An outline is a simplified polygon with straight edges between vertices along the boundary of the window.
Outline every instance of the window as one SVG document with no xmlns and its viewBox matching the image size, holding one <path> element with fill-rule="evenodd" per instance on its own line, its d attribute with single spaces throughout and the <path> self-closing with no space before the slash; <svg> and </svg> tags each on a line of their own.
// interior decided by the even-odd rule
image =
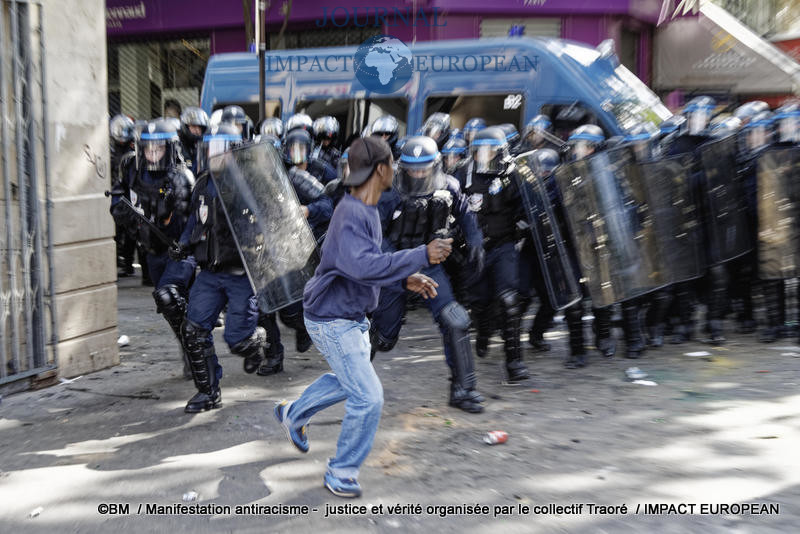
<svg viewBox="0 0 800 534">
<path fill-rule="evenodd" d="M 408 110 L 408 101 L 403 98 L 344 99 L 334 98 L 324 98 L 326 99 L 300 100 L 295 107 L 295 112 L 307 113 L 312 119 L 327 115 L 333 116 L 339 121 L 341 141 L 347 146 L 350 140 L 376 119 L 384 115 L 392 115 L 398 121 L 399 127 L 398 136 L 406 135 L 406 130 Z"/>
<path fill-rule="evenodd" d="M 439 112 L 449 113 L 451 117 L 451 127 L 456 128 L 462 128 L 467 121 L 474 117 L 482 117 L 488 125 L 494 125 L 506 123 L 510 123 L 521 129 L 524 116 L 525 103 L 524 96 L 521 92 L 511 92 L 509 93 L 497 94 L 446 96 L 432 96 L 427 99 L 425 105 L 425 117 L 429 117 L 432 113 Z"/>
<path fill-rule="evenodd" d="M 567 104 L 550 104 L 542 106 L 539 113 L 548 116 L 553 124 L 553 133 L 561 139 L 566 140 L 574 129 L 583 124 L 595 124 L 601 127 L 604 131 L 607 138 L 609 134 L 603 124 L 600 124 L 596 116 L 588 107 L 578 101 Z"/>
</svg>

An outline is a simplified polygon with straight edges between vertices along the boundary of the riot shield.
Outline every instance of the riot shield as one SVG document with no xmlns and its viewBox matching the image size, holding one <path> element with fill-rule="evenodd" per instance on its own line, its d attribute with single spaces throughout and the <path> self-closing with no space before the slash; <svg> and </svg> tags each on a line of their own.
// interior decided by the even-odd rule
<svg viewBox="0 0 800 534">
<path fill-rule="evenodd" d="M 800 259 L 800 147 L 767 149 L 757 160 L 758 211 L 758 251 L 759 275 L 763 280 L 797 278 Z"/>
<path fill-rule="evenodd" d="M 209 163 L 211 177 L 216 187 L 244 266 L 262 311 L 269 313 L 301 300 L 305 284 L 312 276 L 319 260 L 314 236 L 302 213 L 301 208 L 277 151 L 270 143 L 260 143 L 241 147 L 212 158 Z"/>
<path fill-rule="evenodd" d="M 705 177 L 703 191 L 707 208 L 703 216 L 706 235 L 706 247 L 709 265 L 721 263 L 734 259 L 752 250 L 754 246 L 750 237 L 745 188 L 742 177 L 737 171 L 736 150 L 736 136 L 732 135 L 721 139 L 705 143 L 698 148 Z"/>
<path fill-rule="evenodd" d="M 530 152 L 516 157 L 517 177 L 524 208 L 532 235 L 532 239 L 537 255 L 550 303 L 554 309 L 561 310 L 580 300 L 581 294 L 578 282 L 579 275 L 574 269 L 568 253 L 567 246 L 561 234 L 554 210 L 544 183 L 534 175 L 529 162 Z"/>
<path fill-rule="evenodd" d="M 701 219 L 690 184 L 691 155 L 683 155 L 640 164 L 651 219 L 659 252 L 660 267 L 669 283 L 678 283 L 701 277 L 705 269 L 704 256 L 702 248 Z"/>
<path fill-rule="evenodd" d="M 555 176 L 563 198 L 564 208 L 582 272 L 583 281 L 587 284 L 594 306 L 600 308 L 641 296 L 669 284 L 663 272 L 659 271 L 660 262 L 655 236 L 648 212 L 643 182 L 630 147 L 619 147 L 558 168 Z"/>
</svg>

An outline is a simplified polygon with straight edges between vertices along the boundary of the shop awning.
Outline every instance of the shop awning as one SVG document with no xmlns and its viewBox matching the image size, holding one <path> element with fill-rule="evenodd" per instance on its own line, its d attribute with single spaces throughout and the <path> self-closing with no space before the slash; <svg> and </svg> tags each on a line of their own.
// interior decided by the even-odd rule
<svg viewBox="0 0 800 534">
<path fill-rule="evenodd" d="M 725 10 L 709 1 L 701 1 L 698 16 L 676 19 L 656 30 L 654 60 L 653 88 L 660 91 L 677 89 L 692 90 L 722 90 L 737 94 L 784 94 L 800 92 L 800 65 L 784 52 L 758 35 Z"/>
</svg>

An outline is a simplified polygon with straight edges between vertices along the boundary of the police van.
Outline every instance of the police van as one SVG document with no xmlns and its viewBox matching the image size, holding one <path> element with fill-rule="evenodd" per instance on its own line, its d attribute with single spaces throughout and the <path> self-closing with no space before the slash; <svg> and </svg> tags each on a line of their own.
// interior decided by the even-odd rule
<svg viewBox="0 0 800 534">
<path fill-rule="evenodd" d="M 619 63 L 609 39 L 596 48 L 573 41 L 549 38 L 514 37 L 510 38 L 422 42 L 399 51 L 402 42 L 391 50 L 398 74 L 406 73 L 407 78 L 380 88 L 369 78 L 364 84 L 364 48 L 352 47 L 271 51 L 266 54 L 266 115 L 286 119 L 296 112 L 304 112 L 313 117 L 332 115 L 338 119 L 342 129 L 342 141 L 350 140 L 375 119 L 385 114 L 393 115 L 400 124 L 400 135 L 415 133 L 432 112 L 445 112 L 451 115 L 452 127 L 461 128 L 471 117 L 483 117 L 488 124 L 511 123 L 521 129 L 534 115 L 545 114 L 551 118 L 556 133 L 563 138 L 577 125 L 590 122 L 600 125 L 608 136 L 622 135 L 637 123 L 656 131 L 658 123 L 672 115 L 656 95 L 630 71 Z M 247 53 L 230 53 L 211 56 L 207 67 L 200 104 L 207 113 L 231 104 L 241 105 L 254 120 L 258 115 L 258 55 Z"/>
</svg>

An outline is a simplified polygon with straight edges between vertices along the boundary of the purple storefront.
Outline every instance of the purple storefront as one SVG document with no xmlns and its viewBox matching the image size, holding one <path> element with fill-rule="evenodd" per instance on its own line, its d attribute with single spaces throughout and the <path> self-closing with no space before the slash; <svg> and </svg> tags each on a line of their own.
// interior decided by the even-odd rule
<svg viewBox="0 0 800 534">
<path fill-rule="evenodd" d="M 267 40 L 271 49 L 356 45 L 376 34 L 391 34 L 406 42 L 506 36 L 512 26 L 524 26 L 524 35 L 562 37 L 595 45 L 607 38 L 614 38 L 621 62 L 648 84 L 651 78 L 653 32 L 661 2 L 657 0 L 497 0 L 399 0 L 376 2 L 337 0 L 293 2 L 288 18 L 281 12 L 286 1 L 267 2 Z M 107 22 L 109 73 L 109 110 L 112 115 L 121 111 L 138 117 L 159 115 L 166 99 L 174 99 L 184 105 L 197 104 L 206 61 L 210 54 L 249 50 L 251 41 L 245 20 L 252 19 L 253 1 L 247 14 L 239 0 L 107 0 Z"/>
</svg>

